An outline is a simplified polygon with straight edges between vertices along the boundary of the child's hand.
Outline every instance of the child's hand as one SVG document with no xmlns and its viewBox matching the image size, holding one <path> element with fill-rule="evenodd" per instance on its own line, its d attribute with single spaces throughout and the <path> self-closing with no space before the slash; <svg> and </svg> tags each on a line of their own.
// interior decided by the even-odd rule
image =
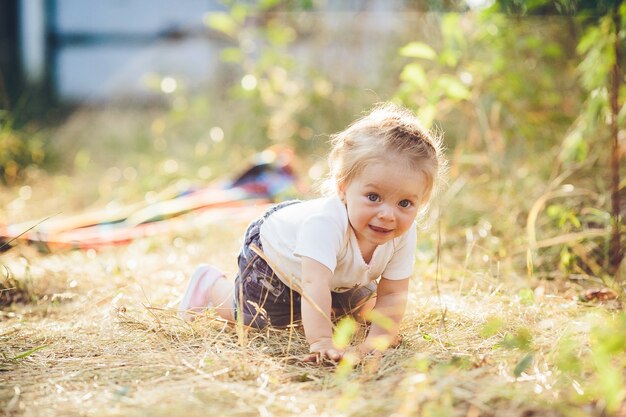
<svg viewBox="0 0 626 417">
<path fill-rule="evenodd" d="M 364 343 L 361 343 L 348 349 L 347 351 L 353 354 L 360 360 L 365 356 L 366 356 L 371 353 L 375 352 L 375 349 Z"/>
<path fill-rule="evenodd" d="M 344 350 L 336 348 L 330 338 L 323 338 L 311 344 L 310 349 L 311 354 L 305 357 L 304 360 L 306 362 L 312 362 L 320 364 L 328 360 L 335 362 L 337 362 L 342 358 L 344 354 Z"/>
<path fill-rule="evenodd" d="M 359 360 L 363 359 L 366 356 L 371 355 L 375 357 L 379 356 L 388 348 L 397 346 L 401 341 L 400 335 L 393 338 L 391 342 L 389 342 L 388 337 L 382 336 L 378 336 L 377 340 L 367 340 L 353 347 L 350 348 L 345 352 L 354 354 Z"/>
</svg>

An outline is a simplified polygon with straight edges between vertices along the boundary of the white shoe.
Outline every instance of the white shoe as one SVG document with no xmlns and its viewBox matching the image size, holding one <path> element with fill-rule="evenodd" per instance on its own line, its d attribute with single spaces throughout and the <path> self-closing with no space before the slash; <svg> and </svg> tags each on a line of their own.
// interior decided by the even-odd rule
<svg viewBox="0 0 626 417">
<path fill-rule="evenodd" d="M 193 272 L 185 293 L 178 309 L 178 316 L 186 320 L 193 320 L 198 313 L 212 306 L 210 302 L 210 292 L 213 285 L 218 279 L 225 275 L 216 268 L 207 264 L 202 264 Z"/>
</svg>

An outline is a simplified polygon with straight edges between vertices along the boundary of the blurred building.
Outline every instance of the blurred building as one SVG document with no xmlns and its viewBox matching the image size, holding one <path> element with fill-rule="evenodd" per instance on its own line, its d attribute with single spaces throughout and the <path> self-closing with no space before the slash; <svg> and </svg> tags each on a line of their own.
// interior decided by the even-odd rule
<svg viewBox="0 0 626 417">
<path fill-rule="evenodd" d="M 227 45 L 224 39 L 208 30 L 202 19 L 207 12 L 224 10 L 224 6 L 217 0 L 1 0 L 0 5 L 0 70 L 9 93 L 15 100 L 24 88 L 31 87 L 64 102 L 100 102 L 122 97 L 136 98 L 154 94 L 147 81 L 150 73 L 162 76 L 170 74 L 185 80 L 192 89 L 194 83 L 218 82 L 219 67 L 223 69 L 219 57 L 220 50 Z M 325 14 L 323 28 L 331 33 L 319 33 L 316 26 L 313 31 L 318 39 L 318 49 L 314 50 L 307 45 L 297 48 L 303 59 L 311 59 L 326 65 L 340 64 L 332 73 L 347 80 L 354 80 L 354 75 L 375 74 L 380 58 L 376 49 L 377 45 L 385 45 L 385 36 L 391 36 L 403 30 L 414 35 L 416 31 L 398 23 L 399 13 L 389 14 L 390 10 L 399 10 L 405 2 L 398 0 L 328 0 L 323 2 L 325 11 L 347 12 L 351 15 L 346 19 L 345 14 Z M 379 13 L 375 18 L 367 17 L 365 12 Z M 351 59 L 356 65 L 345 65 L 347 59 Z"/>
<path fill-rule="evenodd" d="M 149 71 L 160 73 L 175 73 L 193 80 L 211 73 L 211 64 L 217 60 L 218 46 L 205 41 L 206 30 L 201 20 L 206 12 L 223 8 L 217 0 L 105 0 L 95 1 L 73 0 L 3 0 L 0 4 L 0 67 L 9 91 L 13 95 L 26 86 L 47 91 L 63 101 L 100 101 L 121 95 L 145 94 L 146 88 L 140 80 Z"/>
</svg>

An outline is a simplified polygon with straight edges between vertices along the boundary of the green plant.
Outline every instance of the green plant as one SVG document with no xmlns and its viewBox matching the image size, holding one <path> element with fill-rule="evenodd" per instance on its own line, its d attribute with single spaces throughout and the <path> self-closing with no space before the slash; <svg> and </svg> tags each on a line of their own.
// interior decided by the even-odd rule
<svg viewBox="0 0 626 417">
<path fill-rule="evenodd" d="M 324 68 L 304 57 L 298 56 L 297 49 L 314 37 L 315 26 L 314 1 L 267 0 L 258 2 L 244 2 L 226 1 L 227 11 L 206 14 L 205 22 L 209 29 L 226 43 L 220 54 L 221 60 L 230 71 L 226 83 L 230 105 L 247 123 L 234 123 L 232 134 L 247 145 L 258 149 L 273 144 L 291 145 L 302 156 L 320 153 L 325 143 L 313 139 L 321 133 L 331 133 L 344 127 L 347 120 L 353 118 L 355 108 L 363 109 L 359 102 L 350 100 L 350 86 L 339 86 L 334 83 L 330 74 L 324 72 Z M 250 129 L 251 125 L 258 129 Z"/>
<path fill-rule="evenodd" d="M 44 144 L 41 136 L 41 132 L 31 131 L 27 128 L 16 129 L 14 126 L 14 119 L 11 113 L 7 110 L 0 110 L 0 180 L 7 184 L 12 184 L 23 178 L 24 172 L 29 166 L 36 165 L 40 165 L 44 162 L 46 155 L 44 149 Z"/>
<path fill-rule="evenodd" d="M 579 330 L 565 332 L 560 338 L 549 357 L 559 374 L 559 383 L 564 393 L 575 403 L 598 402 L 598 406 L 608 415 L 614 415 L 622 406 L 626 392 L 623 370 L 626 363 L 626 315 L 622 312 L 615 314 L 603 312 L 587 317 L 586 323 L 589 327 L 589 332 L 581 335 Z"/>
<path fill-rule="evenodd" d="M 10 269 L 3 264 L 0 264 L 0 268 L 2 268 L 2 275 L 0 278 L 0 307 L 9 306 L 15 303 L 27 303 L 33 298 L 31 285 L 26 281 L 21 279 L 17 279 L 13 274 Z"/>
<path fill-rule="evenodd" d="M 583 58 L 579 66 L 580 80 L 588 94 L 580 117 L 573 126 L 570 134 L 565 143 L 564 150 L 568 151 L 570 146 L 578 147 L 576 141 L 580 142 L 592 135 L 599 135 L 603 141 L 610 143 L 609 150 L 608 160 L 610 181 L 607 187 L 610 195 L 610 203 L 607 211 L 610 215 L 610 236 L 607 240 L 607 249 L 600 260 L 606 273 L 617 278 L 624 255 L 623 231 L 621 230 L 622 218 L 620 203 L 620 189 L 624 187 L 620 182 L 620 163 L 621 157 L 618 140 L 620 128 L 626 119 L 626 106 L 622 105 L 625 95 L 621 88 L 622 80 L 622 72 L 623 40 L 626 36 L 626 30 L 622 22 L 626 15 L 626 5 L 615 2 L 609 9 L 606 14 L 587 27 L 578 45 L 578 50 Z M 604 209 L 601 205 L 598 209 Z"/>
<path fill-rule="evenodd" d="M 434 40 L 410 42 L 398 52 L 409 60 L 401 74 L 396 98 L 415 109 L 426 123 L 441 126 L 452 149 L 451 181 L 480 189 L 481 197 L 476 199 L 478 192 L 452 188 L 458 196 L 449 202 L 450 225 L 467 227 L 485 221 L 492 225 L 491 234 L 505 240 L 499 245 L 498 256 L 528 254 L 529 271 L 545 276 L 555 276 L 555 265 L 561 265 L 561 276 L 576 274 L 601 278 L 619 275 L 619 265 L 624 255 L 623 229 L 619 195 L 625 186 L 619 175 L 620 159 L 617 138 L 626 113 L 622 104 L 624 93 L 618 71 L 622 64 L 624 30 L 621 23 L 625 7 L 611 1 L 595 3 L 542 0 L 527 2 L 513 0 L 499 2 L 475 14 L 445 14 L 440 17 L 441 28 Z M 605 177 L 610 177 L 609 185 L 603 185 Z M 517 263 L 520 272 L 526 265 Z M 500 181 L 503 174 L 509 180 Z"/>
</svg>

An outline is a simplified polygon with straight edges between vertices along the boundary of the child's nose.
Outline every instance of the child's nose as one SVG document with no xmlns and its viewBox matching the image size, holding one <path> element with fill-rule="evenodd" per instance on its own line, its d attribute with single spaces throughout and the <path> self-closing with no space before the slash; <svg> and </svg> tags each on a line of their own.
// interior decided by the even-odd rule
<svg viewBox="0 0 626 417">
<path fill-rule="evenodd" d="M 393 208 L 386 204 L 383 204 L 380 208 L 379 213 L 378 211 L 378 216 L 380 219 L 389 220 L 393 220 L 394 218 L 394 213 Z"/>
</svg>

